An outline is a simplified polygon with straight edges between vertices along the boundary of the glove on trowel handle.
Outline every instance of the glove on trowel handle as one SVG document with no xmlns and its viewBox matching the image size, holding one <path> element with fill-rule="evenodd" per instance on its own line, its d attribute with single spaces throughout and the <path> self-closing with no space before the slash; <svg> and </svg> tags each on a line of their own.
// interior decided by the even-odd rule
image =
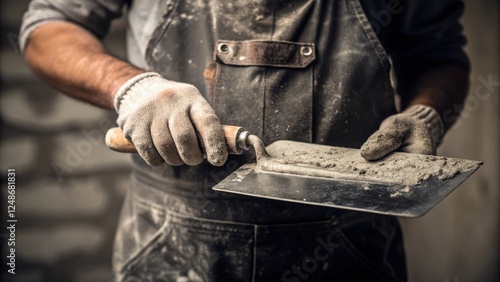
<svg viewBox="0 0 500 282">
<path fill-rule="evenodd" d="M 235 126 L 223 125 L 224 134 L 229 154 L 237 155 L 241 154 L 245 150 L 250 149 L 247 143 L 247 139 L 249 132 L 244 130 L 242 127 Z M 106 145 L 111 149 L 118 152 L 127 153 L 138 153 L 133 143 L 126 139 L 121 128 L 116 127 L 108 130 L 105 139 Z M 205 154 L 205 149 L 202 145 L 202 150 Z M 198 135 L 200 141 L 202 136 Z M 203 144 L 201 141 L 200 144 Z"/>
</svg>

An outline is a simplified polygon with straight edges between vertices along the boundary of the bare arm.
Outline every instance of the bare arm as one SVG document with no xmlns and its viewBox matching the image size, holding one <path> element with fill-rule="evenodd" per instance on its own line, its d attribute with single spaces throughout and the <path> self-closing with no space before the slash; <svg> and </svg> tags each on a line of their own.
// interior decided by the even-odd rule
<svg viewBox="0 0 500 282">
<path fill-rule="evenodd" d="M 196 131 L 202 136 L 201 140 L 207 140 L 204 145 L 208 161 L 215 165 L 223 165 L 227 158 L 227 152 L 222 127 L 212 108 L 195 87 L 191 85 L 166 80 L 158 74 L 139 69 L 110 55 L 97 38 L 83 28 L 68 22 L 54 22 L 44 24 L 32 32 L 24 53 L 28 63 L 34 71 L 55 88 L 77 99 L 88 102 L 103 108 L 114 109 L 115 94 L 120 96 L 117 105 L 118 118 L 117 122 L 124 131 L 125 136 L 134 143 L 140 155 L 151 165 L 160 165 L 165 161 L 172 165 L 196 165 L 202 162 L 203 158 L 197 138 Z"/>
<path fill-rule="evenodd" d="M 40 76 L 56 89 L 73 97 L 107 109 L 113 109 L 113 101 L 115 93 L 127 80 L 145 71 L 135 67 L 110 55 L 96 37 L 80 26 L 67 22 L 51 22 L 43 25 L 33 31 L 24 52 L 26 61 L 36 74 Z"/>
</svg>

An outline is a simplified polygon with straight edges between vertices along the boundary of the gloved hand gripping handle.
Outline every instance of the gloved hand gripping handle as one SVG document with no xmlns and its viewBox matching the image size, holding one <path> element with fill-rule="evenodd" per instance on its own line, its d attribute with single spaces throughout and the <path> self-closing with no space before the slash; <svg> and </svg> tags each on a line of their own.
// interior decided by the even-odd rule
<svg viewBox="0 0 500 282">
<path fill-rule="evenodd" d="M 224 134 L 229 154 L 238 155 L 244 151 L 249 149 L 250 147 L 247 142 L 247 139 L 249 135 L 249 132 L 244 130 L 242 127 L 235 126 L 223 125 Z M 108 130 L 105 139 L 106 145 L 111 149 L 118 152 L 127 153 L 138 153 L 133 143 L 128 140 L 124 135 L 122 129 L 116 127 Z M 202 151 L 205 153 L 204 143 L 199 134 L 198 133 L 198 137 L 200 141 Z"/>
</svg>

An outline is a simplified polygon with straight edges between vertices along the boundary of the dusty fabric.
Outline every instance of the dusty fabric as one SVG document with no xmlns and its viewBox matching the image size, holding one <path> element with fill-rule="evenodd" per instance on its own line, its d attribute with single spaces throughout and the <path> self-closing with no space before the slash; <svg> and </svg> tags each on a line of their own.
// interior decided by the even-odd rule
<svg viewBox="0 0 500 282">
<path fill-rule="evenodd" d="M 404 152 L 423 154 L 435 154 L 437 146 L 440 142 L 444 131 L 442 121 L 435 109 L 428 106 L 422 105 L 414 105 L 401 113 L 387 118 L 381 125 L 379 130 L 372 135 L 364 144 L 361 148 L 361 155 L 367 160 L 377 160 L 396 150 Z"/>
<path fill-rule="evenodd" d="M 183 210 L 187 201 L 210 208 L 199 195 L 183 196 L 179 195 L 164 197 L 165 190 L 187 189 L 184 185 L 162 182 L 164 189 L 153 188 L 150 184 L 134 182 L 134 188 L 129 190 L 123 210 L 115 243 L 114 263 L 117 281 L 188 281 L 192 282 L 205 281 L 216 281 L 332 281 L 332 276 L 339 281 L 403 281 L 405 277 L 405 263 L 400 231 L 396 218 L 362 213 L 340 214 L 327 220 L 298 223 L 251 224 L 239 221 L 207 219 L 200 214 L 189 216 Z M 246 209 L 246 213 L 260 213 L 258 206 L 252 209 Z M 295 208 L 300 211 L 300 204 L 294 204 Z M 277 209 L 286 205 L 278 204 Z"/>
<path fill-rule="evenodd" d="M 404 0 L 360 0 L 368 21 L 382 44 L 391 56 L 392 60 L 400 86 L 411 80 L 416 69 L 445 62 L 457 64 L 470 69 L 470 63 L 463 49 L 466 41 L 459 19 L 464 11 L 464 1 L 457 0 L 449 1 L 422 0 L 417 2 Z M 100 38 L 105 36 L 113 19 L 121 16 L 124 6 L 128 6 L 128 13 L 129 29 L 127 33 L 128 58 L 133 64 L 144 68 L 148 68 L 146 60 L 146 48 L 151 35 L 158 23 L 165 13 L 176 1 L 155 0 L 141 1 L 113 0 L 31 0 L 28 12 L 24 15 L 19 37 L 21 50 L 24 50 L 31 32 L 38 26 L 51 21 L 69 21 L 80 24 Z M 255 16 L 255 20 L 263 21 L 262 14 L 254 13 L 259 10 L 250 10 L 249 17 Z M 187 13 L 183 15 L 185 19 L 192 20 L 194 16 Z M 197 6 L 204 6 L 209 2 L 197 1 Z M 200 44 L 212 44 L 200 37 Z"/>
</svg>

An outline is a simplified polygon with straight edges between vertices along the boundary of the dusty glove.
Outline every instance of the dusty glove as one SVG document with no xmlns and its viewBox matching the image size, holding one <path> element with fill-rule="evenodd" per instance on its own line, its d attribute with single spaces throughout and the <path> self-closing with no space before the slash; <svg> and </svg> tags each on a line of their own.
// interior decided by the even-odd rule
<svg viewBox="0 0 500 282">
<path fill-rule="evenodd" d="M 379 159 L 391 152 L 396 150 L 404 152 L 423 154 L 435 154 L 438 146 L 444 133 L 442 120 L 436 110 L 431 107 L 423 105 L 415 105 L 400 113 L 386 118 L 382 123 L 378 131 L 371 135 L 361 148 L 361 156 L 370 161 Z"/>
<path fill-rule="evenodd" d="M 214 165 L 221 165 L 227 160 L 227 150 L 223 130 L 215 113 L 208 103 L 193 85 L 166 80 L 158 74 L 150 72 L 141 74 L 129 80 L 120 88 L 115 97 L 115 108 L 119 115 L 117 122 L 122 129 L 126 138 L 134 144 L 141 157 L 150 165 L 157 166 L 165 162 L 171 165 L 196 165 L 202 162 L 203 158 L 196 131 L 203 141 L 208 161 Z"/>
</svg>

